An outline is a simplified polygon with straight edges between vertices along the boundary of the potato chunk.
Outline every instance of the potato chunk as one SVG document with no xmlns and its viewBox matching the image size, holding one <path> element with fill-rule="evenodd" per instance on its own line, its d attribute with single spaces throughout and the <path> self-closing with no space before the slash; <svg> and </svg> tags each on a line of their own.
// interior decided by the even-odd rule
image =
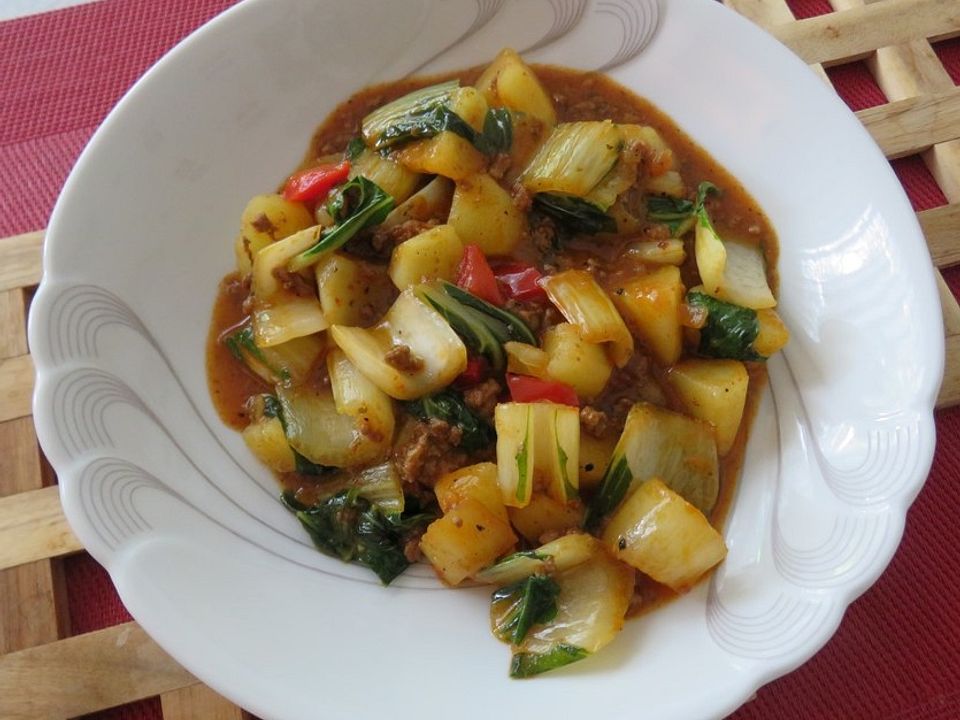
<svg viewBox="0 0 960 720">
<path fill-rule="evenodd" d="M 447 512 L 464 500 L 470 498 L 477 500 L 504 522 L 509 522 L 498 481 L 498 470 L 495 463 L 485 462 L 461 468 L 445 475 L 437 482 L 434 488 L 438 503 L 443 512 Z"/>
<path fill-rule="evenodd" d="M 743 363 L 736 360 L 712 359 L 688 359 L 677 364 L 669 372 L 668 381 L 680 397 L 690 414 L 713 425 L 716 430 L 717 451 L 722 456 L 729 452 L 736 438 L 743 415 L 749 381 L 749 376 Z"/>
<path fill-rule="evenodd" d="M 425 280 L 442 279 L 452 281 L 456 279 L 457 271 L 463 255 L 463 245 L 452 225 L 440 225 L 425 231 L 401 243 L 395 247 L 391 256 L 388 272 L 396 287 L 401 290 Z"/>
<path fill-rule="evenodd" d="M 465 244 L 477 244 L 487 255 L 502 255 L 510 253 L 519 242 L 526 229 L 526 218 L 513 202 L 509 193 L 487 174 L 480 173 L 458 181 L 453 198 L 448 221 Z"/>
<path fill-rule="evenodd" d="M 507 511 L 513 527 L 530 542 L 537 543 L 542 536 L 549 532 L 563 532 L 578 527 L 583 519 L 583 506 L 577 501 L 561 502 L 545 494 L 534 493 L 528 505 L 522 508 L 509 507 Z"/>
<path fill-rule="evenodd" d="M 476 88 L 483 93 L 490 107 L 506 107 L 533 116 L 550 129 L 556 122 L 556 114 L 551 97 L 542 86 L 534 73 L 513 49 L 503 49 L 476 82 Z"/>
<path fill-rule="evenodd" d="M 549 377 L 572 386 L 579 396 L 589 400 L 600 394 L 606 385 L 612 372 L 613 366 L 602 345 L 588 342 L 583 339 L 577 326 L 569 323 L 560 323 L 547 329 L 543 337 L 543 350 L 550 356 L 546 372 Z"/>
<path fill-rule="evenodd" d="M 449 131 L 444 131 L 434 137 L 409 143 L 395 152 L 394 156 L 398 162 L 409 170 L 420 173 L 440 175 L 455 180 L 462 180 L 483 170 L 486 164 L 486 158 L 467 140 Z"/>
<path fill-rule="evenodd" d="M 507 523 L 501 520 L 478 500 L 467 498 L 456 505 L 444 516 L 430 524 L 420 543 L 421 550 L 431 563 L 440 578 L 449 585 L 455 585 L 492 563 L 516 544 L 517 538 Z"/>
<path fill-rule="evenodd" d="M 644 343 L 652 352 L 660 365 L 669 366 L 678 361 L 682 347 L 682 332 L 679 311 L 684 295 L 684 288 L 678 267 L 669 265 L 632 280 L 616 290 L 612 296 L 620 312 L 632 322 Z"/>
<path fill-rule="evenodd" d="M 613 554 L 655 580 L 681 592 L 689 588 L 707 571 L 723 560 L 727 551 L 723 538 L 702 513 L 655 477 L 640 485 L 611 518 L 601 538 L 603 542 Z"/>
</svg>

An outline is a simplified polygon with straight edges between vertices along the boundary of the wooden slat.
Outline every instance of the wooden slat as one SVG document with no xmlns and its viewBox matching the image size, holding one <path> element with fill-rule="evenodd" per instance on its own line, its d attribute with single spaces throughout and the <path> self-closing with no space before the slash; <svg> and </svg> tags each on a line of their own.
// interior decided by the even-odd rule
<svg viewBox="0 0 960 720">
<path fill-rule="evenodd" d="M 161 700 L 162 711 L 164 720 L 245 720 L 251 716 L 209 688 L 201 684 L 197 684 L 192 686 L 162 695 Z"/>
<path fill-rule="evenodd" d="M 938 267 L 943 268 L 960 263 L 960 202 L 920 212 L 918 217 L 934 262 Z"/>
<path fill-rule="evenodd" d="M 38 284 L 41 276 L 41 248 L 43 237 L 43 231 L 37 231 L 7 238 L 0 240 L 0 291 L 32 286 Z"/>
<path fill-rule="evenodd" d="M 960 404 L 960 335 L 951 335 L 946 338 L 945 369 L 943 382 L 937 403 L 937 407 L 948 407 Z"/>
<path fill-rule="evenodd" d="M 34 369 L 29 355 L 21 355 L 14 357 L 0 360 L 0 422 L 31 415 L 31 401 L 34 383 Z"/>
<path fill-rule="evenodd" d="M 857 112 L 857 116 L 874 138 L 886 156 L 891 159 L 918 153 L 929 148 L 933 145 L 960 137 L 960 88 L 953 87 L 944 92 L 908 98 Z"/>
<path fill-rule="evenodd" d="M 173 660 L 134 622 L 121 625 L 0 656 L 0 718 L 7 720 L 35 720 L 39 718 L 68 718 L 172 691 L 195 684 L 197 680 Z"/>
<path fill-rule="evenodd" d="M 960 334 L 960 313 L 951 312 L 949 308 L 956 305 L 956 301 L 949 287 L 941 275 L 937 274 L 937 282 L 941 305 L 944 311 L 944 328 L 946 336 L 950 336 Z"/>
<path fill-rule="evenodd" d="M 878 48 L 906 43 L 917 38 L 946 38 L 960 33 L 960 4 L 953 0 L 884 0 L 886 1 L 840 11 L 768 28 L 777 38 L 808 63 L 838 64 L 868 57 Z"/>
<path fill-rule="evenodd" d="M 23 291 L 19 289 L 0 292 L 0 358 L 7 358 L 28 353 L 25 332 L 25 312 Z"/>
<path fill-rule="evenodd" d="M 72 532 L 63 514 L 59 498 L 58 487 L 48 487 L 15 494 L 0 499 L 0 569 L 7 568 L 42 559 L 56 557 L 81 550 L 82 546 Z"/>
</svg>

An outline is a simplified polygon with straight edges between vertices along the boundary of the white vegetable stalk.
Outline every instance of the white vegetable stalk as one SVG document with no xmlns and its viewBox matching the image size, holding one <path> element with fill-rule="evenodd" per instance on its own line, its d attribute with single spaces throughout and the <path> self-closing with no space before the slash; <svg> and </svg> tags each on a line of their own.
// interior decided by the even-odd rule
<svg viewBox="0 0 960 720">
<path fill-rule="evenodd" d="M 544 278 L 541 283 L 549 298 L 569 322 L 577 326 L 584 340 L 595 343 L 610 342 L 611 357 L 618 367 L 623 367 L 634 352 L 633 338 L 610 298 L 589 272 L 578 270 L 568 270 Z"/>
<path fill-rule="evenodd" d="M 331 337 L 360 372 L 390 397 L 404 400 L 412 400 L 437 391 L 447 386 L 466 369 L 467 353 L 464 344 L 446 321 L 434 310 L 419 300 L 410 288 L 402 292 L 379 325 L 371 328 L 363 328 L 335 325 L 330 328 Z M 389 352 L 399 346 L 405 346 L 409 351 L 410 362 L 403 364 L 392 364 L 387 358 Z"/>
</svg>

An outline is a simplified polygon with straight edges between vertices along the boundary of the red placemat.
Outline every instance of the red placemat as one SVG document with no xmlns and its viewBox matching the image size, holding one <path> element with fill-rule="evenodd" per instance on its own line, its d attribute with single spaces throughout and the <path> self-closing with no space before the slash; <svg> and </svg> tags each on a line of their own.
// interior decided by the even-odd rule
<svg viewBox="0 0 960 720">
<path fill-rule="evenodd" d="M 954 512 L 960 505 L 960 408 L 937 413 L 938 444 L 930 479 L 910 512 L 902 546 L 879 582 L 850 607 L 837 634 L 817 656 L 793 673 L 761 689 L 757 698 L 732 716 L 736 720 L 867 718 L 882 720 L 942 720 L 960 718 L 960 528 Z M 95 3 L 0 24 L 0 237 L 43 227 L 65 177 L 87 139 L 125 90 L 165 51 L 200 24 L 232 4 L 232 0 L 103 0 Z M 72 633 L 83 633 L 130 619 L 104 571 L 90 557 L 83 554 L 65 560 Z M 840 95 L 855 110 L 886 100 L 862 62 L 829 70 Z M 898 159 L 893 165 L 917 210 L 944 204 L 944 197 L 919 157 Z M 159 702 L 152 700 L 89 716 L 98 719 L 161 720 Z M 960 80 L 960 39 L 939 45 L 937 50 L 955 81 Z M 824 0 L 792 0 L 793 9 L 800 17 L 830 11 Z M 960 269 L 946 274 L 954 293 L 960 289 Z"/>
</svg>

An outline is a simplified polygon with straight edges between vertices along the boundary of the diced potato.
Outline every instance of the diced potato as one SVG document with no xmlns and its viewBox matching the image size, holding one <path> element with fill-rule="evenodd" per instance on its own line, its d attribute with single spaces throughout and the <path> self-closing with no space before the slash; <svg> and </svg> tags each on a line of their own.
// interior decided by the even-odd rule
<svg viewBox="0 0 960 720">
<path fill-rule="evenodd" d="M 631 258 L 649 264 L 666 265 L 682 265 L 686 258 L 686 253 L 683 240 L 676 238 L 667 240 L 651 241 L 644 241 L 633 243 L 627 247 L 626 251 Z"/>
<path fill-rule="evenodd" d="M 234 252 L 237 270 L 242 277 L 248 276 L 252 271 L 252 256 L 248 246 L 248 242 L 241 233 L 236 236 L 234 243 Z"/>
<path fill-rule="evenodd" d="M 276 472 L 293 472 L 296 468 L 294 454 L 288 442 L 281 421 L 276 417 L 264 417 L 259 421 L 248 425 L 242 432 L 242 437 L 253 454 L 262 462 Z"/>
<path fill-rule="evenodd" d="M 314 219 L 302 203 L 285 200 L 280 194 L 272 193 L 254 196 L 247 204 L 241 216 L 241 237 L 245 238 L 248 257 L 252 260 L 260 250 L 273 242 L 287 237 L 314 224 Z"/>
<path fill-rule="evenodd" d="M 764 357 L 769 357 L 784 347 L 789 339 L 789 331 L 775 310 L 771 309 L 759 309 L 757 313 L 759 332 L 753 343 L 753 349 Z"/>
<path fill-rule="evenodd" d="M 383 157 L 377 152 L 366 148 L 351 164 L 350 177 L 363 176 L 375 183 L 393 198 L 397 206 L 411 196 L 419 183 L 421 176 L 388 157 Z"/>
<path fill-rule="evenodd" d="M 653 353 L 658 362 L 666 367 L 678 361 L 681 352 L 683 335 L 680 320 L 680 309 L 685 292 L 679 268 L 670 264 L 628 282 L 613 292 L 613 299 L 621 313 L 633 323 L 641 339 Z"/>
<path fill-rule="evenodd" d="M 494 563 L 498 557 L 509 551 L 517 543 L 517 538 L 507 523 L 501 520 L 478 500 L 467 498 L 459 503 L 443 516 L 429 525 L 420 542 L 420 548 L 442 580 L 450 585 L 456 585 L 485 567 Z"/>
<path fill-rule="evenodd" d="M 388 273 L 395 286 L 401 290 L 420 282 L 434 279 L 455 280 L 463 254 L 463 245 L 452 225 L 440 225 L 427 230 L 401 243 L 395 247 L 391 256 Z"/>
<path fill-rule="evenodd" d="M 608 350 L 616 365 L 622 368 L 634 352 L 634 340 L 622 317 L 607 293 L 597 282 L 591 273 L 584 270 L 569 269 L 546 277 L 540 282 L 547 295 L 568 321 L 578 327 L 581 336 L 588 342 L 597 343 L 609 342 Z"/>
<path fill-rule="evenodd" d="M 394 153 L 396 160 L 411 171 L 439 175 L 455 180 L 463 180 L 483 170 L 486 165 L 486 158 L 466 139 L 452 132 L 444 131 L 434 137 L 406 144 Z"/>
<path fill-rule="evenodd" d="M 516 531 L 529 541 L 535 543 L 547 532 L 562 532 L 579 527 L 583 517 L 583 505 L 577 501 L 561 502 L 545 494 L 535 492 L 526 506 L 522 508 L 509 507 L 507 511 L 511 522 Z"/>
<path fill-rule="evenodd" d="M 482 132 L 485 118 L 488 108 L 488 104 L 484 95 L 474 87 L 467 86 L 457 89 L 451 98 L 450 109 L 477 132 Z"/>
<path fill-rule="evenodd" d="M 677 364 L 669 371 L 668 380 L 690 414 L 713 425 L 716 430 L 717 450 L 721 456 L 729 452 L 736 438 L 743 414 L 749 381 L 749 376 L 743 363 L 737 360 L 715 359 L 688 359 Z"/>
<path fill-rule="evenodd" d="M 482 92 L 491 107 L 505 107 L 534 116 L 550 129 L 556 124 L 556 115 L 551 97 L 542 86 L 534 73 L 513 49 L 503 49 L 476 82 L 476 88 Z"/>
<path fill-rule="evenodd" d="M 548 356 L 547 374 L 550 378 L 571 385 L 580 397 L 590 400 L 601 393 L 614 369 L 602 345 L 585 341 L 581 336 L 578 327 L 569 323 L 560 323 L 549 328 L 543 335 L 543 350 Z"/>
<path fill-rule="evenodd" d="M 521 239 L 526 229 L 526 217 L 513 202 L 510 194 L 486 173 L 476 174 L 458 181 L 454 194 L 448 221 L 455 229 L 461 240 L 466 244 L 477 244 L 487 255 L 502 255 L 510 253 Z"/>
<path fill-rule="evenodd" d="M 380 318 L 396 297 L 396 291 L 385 269 L 381 266 L 356 260 L 341 253 L 334 252 L 323 257 L 316 263 L 315 268 L 319 298 L 324 317 L 330 325 L 365 326 Z"/>
<path fill-rule="evenodd" d="M 541 349 L 529 344 L 515 341 L 510 341 L 504 344 L 504 349 L 507 355 L 507 372 L 522 374 L 540 378 L 547 378 L 547 367 L 551 357 Z"/>
<path fill-rule="evenodd" d="M 507 524 L 509 520 L 503 501 L 497 478 L 497 467 L 494 463 L 484 462 L 465 467 L 447 474 L 440 478 L 434 487 L 434 491 L 441 510 L 445 513 L 467 498 L 474 498 Z"/>
<path fill-rule="evenodd" d="M 644 483 L 631 495 L 611 518 L 601 538 L 609 550 L 618 557 L 655 580 L 681 592 L 689 588 L 706 572 L 724 559 L 727 550 L 722 537 L 701 512 L 667 487 L 661 480 L 654 478 Z"/>
<path fill-rule="evenodd" d="M 592 489 L 598 486 L 610 461 L 618 438 L 614 435 L 607 437 L 597 438 L 589 433 L 581 431 L 580 440 L 579 471 L 580 489 Z"/>
<path fill-rule="evenodd" d="M 525 114 L 513 114 L 512 121 L 512 143 L 509 151 L 510 161 L 509 166 L 504 176 L 504 182 L 507 187 L 512 186 L 544 141 L 551 130 L 535 117 Z"/>
</svg>

